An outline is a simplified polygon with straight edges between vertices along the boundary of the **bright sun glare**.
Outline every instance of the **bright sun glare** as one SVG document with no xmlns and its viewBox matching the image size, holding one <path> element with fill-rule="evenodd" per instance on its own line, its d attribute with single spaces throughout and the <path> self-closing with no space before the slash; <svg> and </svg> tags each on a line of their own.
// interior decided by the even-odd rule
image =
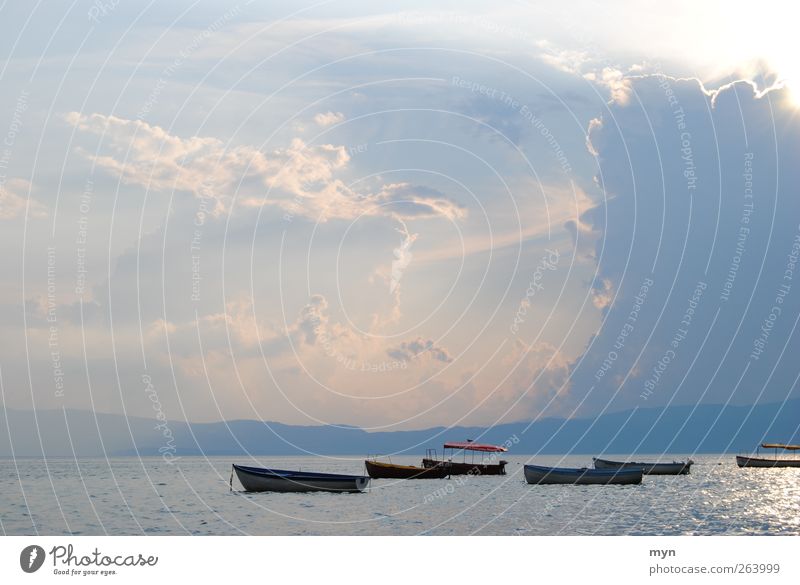
<svg viewBox="0 0 800 585">
<path fill-rule="evenodd" d="M 776 74 L 779 82 L 789 89 L 791 100 L 796 106 L 800 106 L 800 65 L 796 56 L 800 53 L 800 35 L 797 26 L 800 8 L 796 8 L 791 4 L 781 5 L 780 11 L 764 9 L 760 11 L 734 3 L 728 6 L 728 12 L 732 23 L 730 45 L 733 51 L 738 53 L 743 62 L 757 62 L 766 63 L 770 70 Z"/>
</svg>

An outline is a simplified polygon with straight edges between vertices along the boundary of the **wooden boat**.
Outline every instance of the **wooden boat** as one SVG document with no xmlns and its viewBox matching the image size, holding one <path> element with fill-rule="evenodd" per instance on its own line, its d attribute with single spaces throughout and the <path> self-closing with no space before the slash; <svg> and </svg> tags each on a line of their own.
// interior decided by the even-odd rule
<svg viewBox="0 0 800 585">
<path fill-rule="evenodd" d="M 508 462 L 504 460 L 493 462 L 497 453 L 506 452 L 507 448 L 499 446 L 475 443 L 469 440 L 465 442 L 448 442 L 443 444 L 443 455 L 445 459 L 439 460 L 436 449 L 428 449 L 422 463 L 423 467 L 428 468 L 447 464 L 450 475 L 505 475 L 505 467 Z M 454 459 L 460 451 L 462 455 L 462 461 L 455 461 Z M 475 453 L 481 453 L 481 459 L 476 462 L 474 457 Z M 471 461 L 467 461 L 466 452 L 471 452 Z M 486 453 L 492 454 L 487 462 L 485 458 Z"/>
<path fill-rule="evenodd" d="M 242 466 L 234 464 L 232 468 L 240 482 L 246 491 L 253 492 L 271 491 L 278 492 L 313 492 L 317 491 L 351 493 L 362 492 L 369 486 L 370 477 L 363 476 L 310 472 L 306 472 Z"/>
<path fill-rule="evenodd" d="M 642 467 L 632 468 L 610 469 L 568 468 L 560 468 L 531 465 L 524 465 L 525 480 L 530 484 L 571 484 L 578 485 L 601 484 L 640 484 L 643 476 L 643 471 Z"/>
<path fill-rule="evenodd" d="M 760 457 L 742 456 L 737 455 L 735 459 L 739 468 L 747 467 L 774 468 L 796 467 L 800 468 L 800 459 L 761 458 Z"/>
<path fill-rule="evenodd" d="M 690 459 L 684 462 L 656 463 L 622 462 L 608 460 L 597 458 L 593 458 L 595 469 L 619 469 L 637 467 L 642 468 L 645 475 L 678 475 L 690 473 L 690 467 L 695 463 Z"/>
<path fill-rule="evenodd" d="M 375 461 L 365 460 L 365 464 L 368 475 L 372 478 L 413 479 L 439 479 L 447 477 L 450 473 L 449 468 L 446 464 L 442 464 L 430 467 L 422 467 L 392 464 Z"/>
<path fill-rule="evenodd" d="M 796 458 L 787 458 L 778 456 L 777 451 L 781 449 L 788 451 L 796 451 L 800 450 L 800 445 L 793 445 L 777 443 L 763 443 L 760 448 L 775 449 L 775 456 L 771 458 L 767 457 L 762 457 L 757 454 L 756 456 L 747 456 L 737 455 L 736 460 L 738 467 L 779 468 L 793 467 L 800 468 L 800 459 Z"/>
</svg>

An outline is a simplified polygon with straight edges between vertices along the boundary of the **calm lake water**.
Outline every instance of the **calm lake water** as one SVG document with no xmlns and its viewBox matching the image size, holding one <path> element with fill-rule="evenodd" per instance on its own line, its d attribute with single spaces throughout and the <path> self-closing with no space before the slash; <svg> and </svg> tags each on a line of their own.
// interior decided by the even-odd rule
<svg viewBox="0 0 800 585">
<path fill-rule="evenodd" d="M 530 486 L 523 481 L 522 466 L 530 457 L 509 456 L 508 475 L 496 477 L 457 477 L 439 480 L 373 480 L 371 490 L 362 494 L 315 494 L 244 493 L 234 478 L 234 491 L 229 491 L 230 462 L 283 468 L 348 473 L 362 473 L 364 460 L 352 458 L 292 457 L 234 458 L 185 457 L 170 465 L 159 458 L 134 458 L 70 460 L 0 460 L 0 520 L 4 534 L 84 535 L 161 534 L 350 535 L 471 535 L 573 535 L 800 534 L 800 469 L 737 469 L 733 455 L 696 456 L 691 475 L 646 477 L 641 486 Z M 537 456 L 534 462 L 547 465 L 580 466 L 591 464 L 590 456 Z M 392 457 L 394 463 L 419 464 L 420 457 Z"/>
</svg>

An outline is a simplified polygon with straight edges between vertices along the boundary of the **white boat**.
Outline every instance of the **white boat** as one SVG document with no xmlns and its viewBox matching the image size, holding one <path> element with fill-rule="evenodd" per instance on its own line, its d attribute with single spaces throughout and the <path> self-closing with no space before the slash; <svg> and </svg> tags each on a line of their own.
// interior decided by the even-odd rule
<svg viewBox="0 0 800 585">
<path fill-rule="evenodd" d="M 643 473 L 642 468 L 628 468 L 607 470 L 583 468 L 560 468 L 531 465 L 524 465 L 525 480 L 530 484 L 569 484 L 578 485 L 601 484 L 641 484 Z"/>
<path fill-rule="evenodd" d="M 614 461 L 597 458 L 593 458 L 595 469 L 615 469 L 641 467 L 645 475 L 678 475 L 690 473 L 690 467 L 694 464 L 693 460 L 682 461 L 667 463 L 622 462 Z"/>
<path fill-rule="evenodd" d="M 306 472 L 242 466 L 233 464 L 233 471 L 246 491 L 253 492 L 273 491 L 278 492 L 314 492 L 318 491 L 348 493 L 363 492 L 369 485 L 370 477 L 350 475 L 311 472 Z"/>
</svg>

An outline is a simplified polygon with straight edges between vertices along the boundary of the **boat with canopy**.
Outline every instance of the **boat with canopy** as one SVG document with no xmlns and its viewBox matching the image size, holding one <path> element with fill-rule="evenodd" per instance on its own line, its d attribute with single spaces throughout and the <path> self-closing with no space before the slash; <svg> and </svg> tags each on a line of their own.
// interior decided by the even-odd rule
<svg viewBox="0 0 800 585">
<path fill-rule="evenodd" d="M 756 456 L 744 455 L 737 455 L 736 460 L 738 467 L 778 468 L 791 467 L 800 468 L 800 458 L 794 457 L 786 457 L 778 454 L 778 450 L 789 451 L 800 451 L 800 445 L 794 444 L 772 443 L 763 443 L 760 447 L 764 449 L 774 449 L 774 457 L 762 457 L 758 451 Z"/>
<path fill-rule="evenodd" d="M 471 439 L 464 442 L 446 442 L 443 446 L 443 458 L 439 459 L 437 449 L 427 449 L 425 457 L 422 462 L 423 467 L 427 468 L 447 465 L 450 475 L 505 475 L 506 460 L 497 459 L 498 454 L 509 451 L 506 447 L 487 444 L 474 443 Z M 476 454 L 481 454 L 477 458 Z"/>
</svg>

